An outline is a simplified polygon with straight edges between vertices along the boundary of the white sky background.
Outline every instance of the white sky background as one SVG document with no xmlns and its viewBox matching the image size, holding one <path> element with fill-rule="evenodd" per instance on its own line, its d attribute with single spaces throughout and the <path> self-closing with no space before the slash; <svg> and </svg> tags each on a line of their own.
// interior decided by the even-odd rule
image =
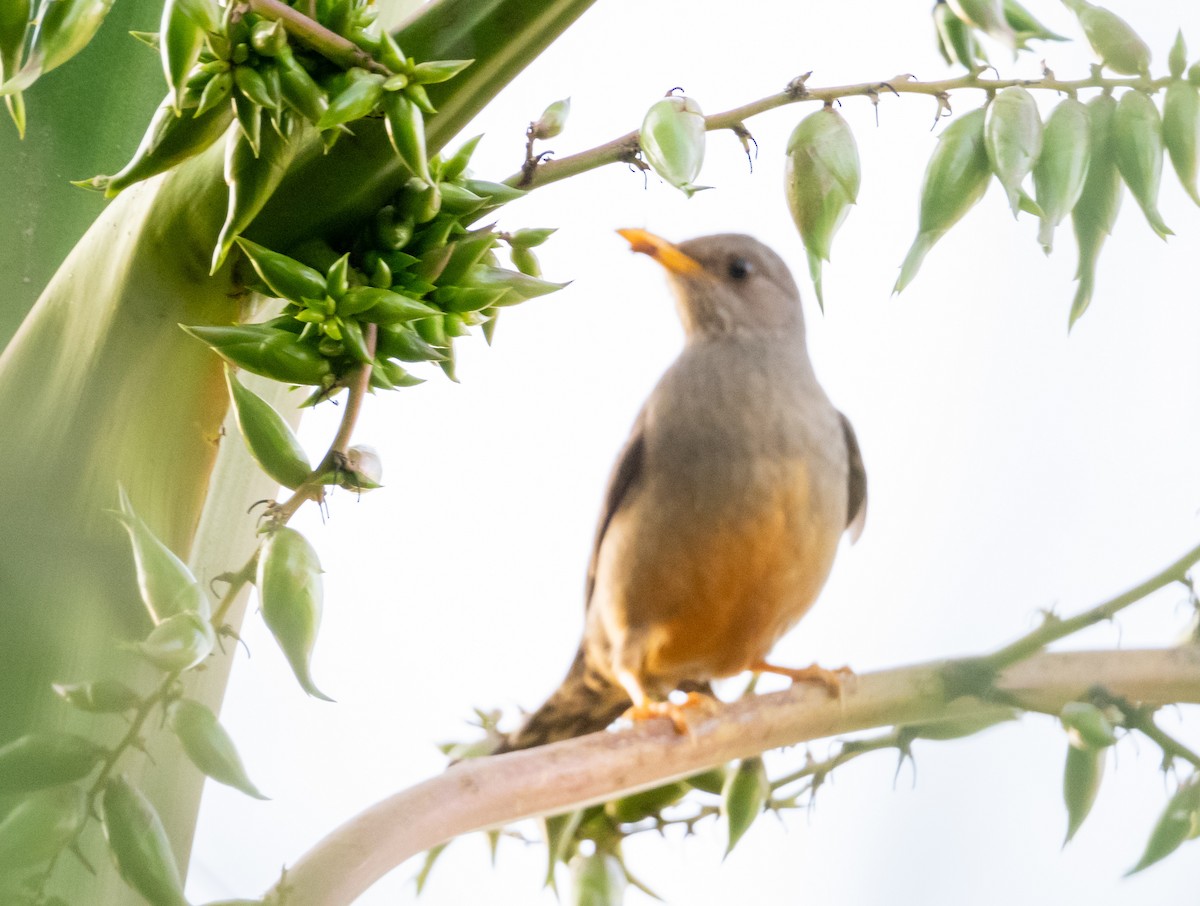
<svg viewBox="0 0 1200 906">
<path fill-rule="evenodd" d="M 316 681 L 338 704 L 306 699 L 256 615 L 244 629 L 253 659 L 238 662 L 222 716 L 267 804 L 210 783 L 202 813 L 190 888 L 193 900 L 255 895 L 330 828 L 382 797 L 443 770 L 436 742 L 468 736 L 471 707 L 534 708 L 559 681 L 579 641 L 584 570 L 607 473 L 641 401 L 680 347 L 681 335 L 660 267 L 628 251 L 613 229 L 642 225 L 675 240 L 718 231 L 747 231 L 772 244 L 791 265 L 804 289 L 810 348 L 824 386 L 857 428 L 870 481 L 870 513 L 862 541 L 844 549 L 818 606 L 775 651 L 778 663 L 851 665 L 859 672 L 991 650 L 1034 627 L 1041 607 L 1074 614 L 1154 573 L 1200 538 L 1200 310 L 1195 273 L 1200 218 L 1166 165 L 1161 209 L 1177 236 L 1158 241 L 1130 196 L 1102 259 L 1094 306 L 1067 337 L 1076 253 L 1069 224 L 1059 229 L 1056 255 L 1044 258 L 1028 215 L 1015 223 L 998 187 L 936 247 L 904 296 L 889 293 L 915 229 L 919 182 L 933 145 L 931 98 L 883 96 L 878 129 L 868 101 L 850 98 L 842 110 L 858 138 L 864 173 L 859 203 L 837 237 L 825 275 L 827 314 L 818 313 L 781 188 L 787 134 L 816 104 L 786 107 L 748 122 L 762 149 L 752 175 L 732 134 L 711 134 L 701 183 L 717 187 L 691 198 L 619 165 L 541 190 L 502 212 L 502 227 L 557 226 L 561 231 L 539 252 L 547 278 L 575 281 L 567 290 L 504 313 L 492 349 L 479 338 L 460 341 L 460 386 L 442 380 L 370 400 L 356 439 L 382 451 L 387 489 L 365 496 L 335 493 L 325 525 L 312 507 L 293 522 L 317 544 L 326 570 L 326 613 L 313 664 Z M 1195 843 L 1131 881 L 1119 877 L 1136 859 L 1167 797 L 1153 745 L 1121 743 L 1092 816 L 1066 851 L 1060 785 L 1066 738 L 1050 719 L 1031 717 L 968 741 L 916 744 L 917 777 L 884 752 L 839 769 L 812 812 L 762 818 L 723 864 L 721 832 L 711 823 L 685 843 L 646 836 L 627 843 L 628 865 L 670 903 L 787 902 L 969 904 L 1084 902 L 1094 905 L 1193 901 L 1200 849 Z M 948 74 L 932 43 L 927 1 L 794 3 L 601 0 L 463 134 L 487 133 L 473 168 L 482 178 L 504 178 L 520 165 L 524 126 L 555 98 L 574 98 L 567 132 L 545 145 L 565 156 L 637 127 L 648 104 L 678 85 L 712 113 L 779 91 L 795 74 L 811 69 L 814 87 L 887 78 L 904 71 L 935 79 Z M 545 850 L 506 841 L 492 870 L 483 837 L 458 841 L 442 857 L 421 903 L 554 904 L 540 887 Z M 1174 589 L 1071 645 L 1170 645 L 1187 622 Z M 1108 0 L 1152 45 L 1159 74 L 1178 24 L 1200 54 L 1200 8 L 1180 0 Z M 361 898 L 366 905 L 412 902 L 415 859 Z M 302 438 L 314 457 L 328 445 L 338 413 L 327 406 L 305 422 Z M 1049 65 L 1063 78 L 1087 74 L 1082 48 L 1043 44 Z M 1058 2 L 1028 2 L 1051 28 L 1079 37 L 1073 18 Z M 1037 56 L 1014 65 L 993 45 L 1003 75 L 1038 75 Z M 1183 737 L 1200 744 L 1194 712 L 1179 712 Z M 979 91 L 954 95 L 960 113 L 981 103 Z"/>
</svg>

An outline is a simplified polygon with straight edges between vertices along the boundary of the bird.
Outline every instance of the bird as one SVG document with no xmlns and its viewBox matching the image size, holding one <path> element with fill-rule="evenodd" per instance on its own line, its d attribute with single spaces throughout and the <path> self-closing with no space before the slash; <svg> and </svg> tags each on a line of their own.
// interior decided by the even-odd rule
<svg viewBox="0 0 1200 906">
<path fill-rule="evenodd" d="M 844 531 L 857 541 L 866 517 L 866 476 L 855 431 L 818 382 L 808 355 L 799 290 L 784 261 L 762 242 L 743 234 L 709 235 L 674 244 L 643 229 L 618 230 L 634 251 L 644 253 L 666 268 L 685 333 L 684 347 L 644 403 L 612 471 L 597 528 L 586 579 L 584 628 L 580 646 L 562 683 L 519 729 L 501 738 L 495 753 L 525 749 L 601 730 L 626 713 L 633 718 L 670 717 L 682 731 L 687 724 L 668 696 L 678 689 L 689 693 L 689 702 L 711 692 L 710 681 L 750 670 L 773 672 L 839 689 L 840 673 L 814 666 L 797 670 L 774 666 L 766 660 L 774 644 L 810 609 L 828 577 Z"/>
</svg>

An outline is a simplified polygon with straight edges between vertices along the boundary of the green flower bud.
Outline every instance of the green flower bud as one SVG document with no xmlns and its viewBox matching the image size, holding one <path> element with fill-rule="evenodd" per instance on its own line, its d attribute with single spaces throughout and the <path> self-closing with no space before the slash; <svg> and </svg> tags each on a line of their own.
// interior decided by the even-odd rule
<svg viewBox="0 0 1200 906">
<path fill-rule="evenodd" d="M 235 91 L 232 95 L 234 114 L 241 132 L 248 142 L 250 147 L 254 154 L 258 153 L 262 132 L 262 108 L 240 93 Z M 227 156 L 229 145 L 227 144 Z"/>
<path fill-rule="evenodd" d="M 277 19 L 260 19 L 251 29 L 251 44 L 256 51 L 263 56 L 274 57 L 280 54 L 288 44 L 287 34 L 281 21 Z"/>
<path fill-rule="evenodd" d="M 177 614 L 191 612 L 207 618 L 210 611 L 210 605 L 206 594 L 189 569 L 151 530 L 135 511 L 129 498 L 123 487 L 119 487 L 119 509 L 113 513 L 130 535 L 140 594 L 151 618 L 157 623 Z"/>
<path fill-rule="evenodd" d="M 377 334 L 377 353 L 380 358 L 390 358 L 405 362 L 438 361 L 444 358 L 444 354 L 421 337 L 412 326 L 401 323 L 392 325 L 380 325 Z"/>
<path fill-rule="evenodd" d="M 360 311 L 360 320 L 383 325 L 389 325 L 424 318 L 437 313 L 437 309 L 412 297 L 390 290 L 364 286 L 351 288 L 342 301 L 341 305 L 351 305 Z"/>
<path fill-rule="evenodd" d="M 325 279 L 318 271 L 291 258 L 240 237 L 236 241 L 258 275 L 276 297 L 300 304 L 302 299 L 322 297 L 325 292 Z"/>
<path fill-rule="evenodd" d="M 1006 21 L 1016 34 L 1018 48 L 1024 48 L 1027 41 L 1033 39 L 1039 40 L 1062 41 L 1069 39 L 1049 30 L 1016 0 L 1003 0 L 1003 13 Z"/>
<path fill-rule="evenodd" d="M 986 57 L 979 45 L 971 28 L 951 10 L 946 2 L 939 2 L 934 5 L 932 12 L 939 49 L 947 63 L 953 65 L 960 65 L 972 71 L 982 64 L 986 64 Z"/>
<path fill-rule="evenodd" d="M 281 134 L 274 129 L 269 129 L 261 136 L 257 151 L 252 140 L 240 132 L 227 141 L 224 174 L 229 191 L 226 219 L 219 234 L 210 272 L 215 273 L 223 263 L 236 238 L 248 227 L 278 187 L 295 153 L 295 143 L 291 141 L 292 121 L 288 118 L 288 126 Z"/>
<path fill-rule="evenodd" d="M 1083 749 L 1100 749 L 1113 745 L 1117 741 L 1111 723 L 1102 711 L 1090 702 L 1067 702 L 1060 714 L 1061 723 L 1068 731 L 1069 740 L 1072 746 Z"/>
<path fill-rule="evenodd" d="M 468 286 L 486 289 L 504 289 L 508 291 L 494 304 L 502 306 L 516 304 L 525 300 L 558 291 L 568 285 L 568 282 L 557 283 L 536 278 L 514 271 L 482 264 L 477 264 L 469 270 L 466 280 Z"/>
<path fill-rule="evenodd" d="M 963 115 L 948 126 L 942 134 L 925 172 L 921 196 L 918 234 L 904 261 L 893 292 L 897 293 L 903 290 L 915 276 L 925 256 L 937 241 L 981 199 L 986 190 L 990 170 L 984 135 L 985 110 L 981 108 Z"/>
<path fill-rule="evenodd" d="M 434 180 L 430 172 L 427 156 L 424 117 L 420 109 L 401 91 L 384 93 L 383 102 L 387 133 L 393 148 L 407 168 L 425 183 L 432 184 Z"/>
<path fill-rule="evenodd" d="M 185 13 L 179 0 L 165 0 L 161 16 L 159 48 L 165 78 L 172 91 L 174 109 L 177 115 L 181 112 L 188 74 L 199 58 L 204 43 L 204 31 L 192 18 Z"/>
<path fill-rule="evenodd" d="M 174 115 L 174 94 L 169 94 L 154 113 L 146 132 L 131 160 L 116 174 L 109 176 L 96 176 L 85 184 L 104 191 L 106 196 L 111 198 L 128 186 L 163 172 L 202 151 L 224 134 L 233 116 L 230 107 L 217 105 L 203 113 Z"/>
<path fill-rule="evenodd" d="M 810 270 L 819 303 L 823 309 L 822 262 L 829 260 L 832 239 L 856 200 L 861 178 L 858 152 L 850 127 L 836 110 L 828 107 L 807 116 L 793 131 L 788 143 L 785 176 L 789 209 L 806 248 Z"/>
<path fill-rule="evenodd" d="M 21 793 L 73 782 L 89 775 L 108 753 L 106 749 L 89 739 L 77 735 L 64 733 L 33 733 L 22 736 L 0 748 L 0 796 Z"/>
<path fill-rule="evenodd" d="M 727 831 L 727 844 L 725 852 L 726 857 L 763 810 L 770 793 L 770 786 L 761 757 L 754 757 L 742 761 L 734 771 L 728 774 L 722 793 L 722 814 L 725 819 Z"/>
<path fill-rule="evenodd" d="M 1112 123 L 1118 103 L 1109 95 L 1100 95 L 1087 103 L 1089 117 L 1091 158 L 1082 194 L 1072 211 L 1072 222 L 1079 250 L 1079 261 L 1076 274 L 1078 285 L 1068 322 L 1073 325 L 1089 305 L 1093 294 L 1096 265 L 1104 241 L 1111 232 L 1120 208 L 1122 185 L 1112 148 Z"/>
<path fill-rule="evenodd" d="M 100 680 L 90 682 L 70 684 L 53 684 L 52 688 L 64 701 L 81 710 L 92 713 L 125 713 L 141 704 L 142 698 L 132 689 L 118 680 Z"/>
<path fill-rule="evenodd" d="M 1087 106 L 1073 98 L 1068 98 L 1057 105 L 1046 121 L 1041 152 L 1032 170 L 1037 204 L 1043 210 L 1038 238 L 1046 254 L 1051 252 L 1054 229 L 1072 210 L 1082 194 L 1091 157 L 1091 131 Z"/>
<path fill-rule="evenodd" d="M 386 76 L 355 67 L 347 71 L 348 78 L 345 87 L 330 100 L 329 107 L 317 122 L 318 129 L 324 130 L 365 117 L 372 112 L 384 94 L 382 86 Z"/>
<path fill-rule="evenodd" d="M 154 906 L 187 906 L 179 870 L 162 822 L 149 800 L 123 777 L 109 779 L 101 798 L 101 817 L 109 848 L 121 876 L 128 884 Z"/>
<path fill-rule="evenodd" d="M 1176 79 L 1167 87 L 1163 107 L 1162 130 L 1163 140 L 1179 180 L 1194 202 L 1200 205 L 1200 194 L 1197 190 L 1197 165 L 1200 155 L 1200 90 L 1188 81 Z"/>
<path fill-rule="evenodd" d="M 418 64 L 412 69 L 411 80 L 419 84 L 433 84 L 448 81 L 470 66 L 475 60 L 445 60 L 441 61 L 431 61 Z"/>
<path fill-rule="evenodd" d="M 318 689 L 312 680 L 310 665 L 312 653 L 321 617 L 323 596 L 320 576 L 322 572 L 316 552 L 299 532 L 285 526 L 274 530 L 264 542 L 259 553 L 257 581 L 263 618 L 287 659 L 302 688 L 311 696 L 328 701 L 332 700 Z"/>
<path fill-rule="evenodd" d="M 1017 39 L 1005 16 L 1002 0 L 947 0 L 948 5 L 955 14 L 966 23 L 1000 41 L 1010 48 L 1016 48 Z"/>
<path fill-rule="evenodd" d="M 542 273 L 540 263 L 533 251 L 525 247 L 513 247 L 510 251 L 510 257 L 513 264 L 519 272 L 534 277 L 540 277 Z"/>
<path fill-rule="evenodd" d="M 1170 75 L 1173 80 L 1182 79 L 1187 67 L 1187 58 L 1186 43 L 1181 30 L 1179 30 L 1168 57 L 1168 66 Z"/>
<path fill-rule="evenodd" d="M 282 96 L 286 104 L 308 121 L 315 124 L 321 120 L 328 108 L 329 102 L 325 93 L 311 76 L 296 59 L 290 48 L 285 46 L 276 53 L 276 63 L 279 72 Z"/>
<path fill-rule="evenodd" d="M 211 710 L 199 702 L 180 698 L 171 704 L 168 710 L 168 724 L 179 739 L 187 756 L 203 773 L 220 783 L 233 787 L 256 799 L 267 799 L 250 780 L 232 741 Z"/>
<path fill-rule="evenodd" d="M 82 790 L 75 786 L 61 786 L 40 791 L 24 798 L 11 808 L 0 823 L 0 875 L 12 877 L 34 867 L 43 865 L 56 857 L 73 842 L 88 816 L 86 798 Z"/>
<path fill-rule="evenodd" d="M 992 171 L 1004 188 L 1015 218 L 1023 204 L 1030 201 L 1021 185 L 1042 150 L 1043 130 L 1036 103 L 1032 95 L 1022 87 L 1012 86 L 999 92 L 987 106 L 985 117 L 985 144 Z"/>
<path fill-rule="evenodd" d="M 1071 744 L 1068 748 L 1063 780 L 1063 796 L 1068 814 L 1068 824 L 1064 844 L 1072 839 L 1091 810 L 1099 790 L 1104 771 L 1105 753 L 1101 749 L 1081 748 Z"/>
<path fill-rule="evenodd" d="M 571 906 L 621 906 L 628 881 L 620 860 L 610 852 L 598 851 L 589 856 L 577 855 L 571 860 L 572 884 Z"/>
<path fill-rule="evenodd" d="M 193 115 L 198 117 L 206 113 L 215 107 L 224 103 L 229 97 L 234 86 L 233 74 L 230 70 L 213 74 L 205 83 Z"/>
<path fill-rule="evenodd" d="M 1163 157 L 1162 123 L 1157 109 L 1150 97 L 1138 91 L 1129 91 L 1119 100 L 1113 121 L 1114 152 L 1118 169 L 1144 213 L 1153 230 L 1162 238 L 1173 234 L 1162 219 L 1157 207 Z"/>
<path fill-rule="evenodd" d="M 528 193 L 526 191 L 503 183 L 476 179 L 463 179 L 463 186 L 470 191 L 477 195 L 485 198 L 489 203 L 489 210 L 503 205 L 523 197 Z"/>
<path fill-rule="evenodd" d="M 424 383 L 424 379 L 418 378 L 410 374 L 396 362 L 389 360 L 376 360 L 371 376 L 372 386 L 381 389 L 392 390 L 397 388 L 414 386 Z"/>
<path fill-rule="evenodd" d="M 169 673 L 188 670 L 203 662 L 210 654 L 216 642 L 215 634 L 208 620 L 193 612 L 183 612 L 167 618 L 158 624 L 143 641 L 135 645 L 135 649 L 160 670 Z"/>
<path fill-rule="evenodd" d="M 256 69 L 249 65 L 238 65 L 233 68 L 234 81 L 239 91 L 248 99 L 259 106 L 273 110 L 278 108 L 278 103 L 269 90 L 263 77 Z"/>
<path fill-rule="evenodd" d="M 606 803 L 604 807 L 605 813 L 617 823 L 636 823 L 659 813 L 665 808 L 677 802 L 687 795 L 691 788 L 686 782 L 679 781 L 646 790 Z"/>
<path fill-rule="evenodd" d="M 557 232 L 557 228 L 528 228 L 515 231 L 508 235 L 507 241 L 512 248 L 532 248 L 542 245 L 552 235 Z"/>
<path fill-rule="evenodd" d="M 227 362 L 251 372 L 283 382 L 304 385 L 323 385 L 331 372 L 330 362 L 310 345 L 301 341 L 292 332 L 260 325 L 239 325 L 235 326 L 206 326 L 182 327 L 185 331 L 208 345 Z"/>
<path fill-rule="evenodd" d="M 483 197 L 458 184 L 443 182 L 437 185 L 441 196 L 441 211 L 455 216 L 460 219 L 478 211 L 485 206 L 487 200 Z"/>
<path fill-rule="evenodd" d="M 270 404 L 241 384 L 227 366 L 226 378 L 240 432 L 252 456 L 270 478 L 293 490 L 309 478 L 312 470 L 306 455 L 287 422 Z"/>
<path fill-rule="evenodd" d="M 699 105 L 691 98 L 671 95 L 660 100 L 651 106 L 644 119 L 639 136 L 640 148 L 645 159 L 662 179 L 684 192 L 688 197 L 705 188 L 693 184 L 703 162 L 705 148 L 706 124 Z"/>
<path fill-rule="evenodd" d="M 450 183 L 466 172 L 470 159 L 483 136 L 481 133 L 468 140 L 449 158 L 442 163 L 440 170 L 440 179 Z"/>
<path fill-rule="evenodd" d="M 556 137 L 563 131 L 570 112 L 570 97 L 552 102 L 530 127 L 530 136 L 537 140 L 544 140 Z"/>
<path fill-rule="evenodd" d="M 1200 774 L 1194 773 L 1182 783 L 1169 801 L 1152 832 L 1144 851 L 1138 862 L 1127 872 L 1127 876 L 1140 871 L 1170 854 L 1187 839 L 1196 836 L 1195 830 L 1200 823 Z"/>
<path fill-rule="evenodd" d="M 1064 0 L 1065 4 L 1076 14 L 1090 44 L 1105 66 L 1118 73 L 1128 75 L 1148 74 L 1152 51 L 1125 20 L 1105 8 L 1093 5 L 1085 0 Z"/>
</svg>

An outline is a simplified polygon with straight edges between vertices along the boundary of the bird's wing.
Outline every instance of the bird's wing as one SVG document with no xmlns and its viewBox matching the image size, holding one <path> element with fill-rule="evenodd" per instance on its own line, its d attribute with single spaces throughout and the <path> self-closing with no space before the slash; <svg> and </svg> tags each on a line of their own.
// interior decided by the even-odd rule
<svg viewBox="0 0 1200 906">
<path fill-rule="evenodd" d="M 590 605 L 595 579 L 599 551 L 607 530 L 615 514 L 641 479 L 644 471 L 645 445 L 645 410 L 636 419 L 629 436 L 618 458 L 609 480 L 603 509 L 598 525 L 587 572 L 585 595 L 585 607 Z"/>
<path fill-rule="evenodd" d="M 847 528 L 850 533 L 852 542 L 857 541 L 861 534 L 865 523 L 867 508 L 867 479 L 859 446 L 853 427 L 845 415 L 839 412 L 848 454 L 848 501 Z"/>
</svg>

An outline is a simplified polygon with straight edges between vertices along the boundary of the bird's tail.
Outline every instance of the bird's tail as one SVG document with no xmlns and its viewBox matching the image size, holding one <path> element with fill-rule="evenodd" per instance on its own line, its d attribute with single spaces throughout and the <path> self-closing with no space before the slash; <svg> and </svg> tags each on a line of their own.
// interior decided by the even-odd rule
<svg viewBox="0 0 1200 906">
<path fill-rule="evenodd" d="M 581 649 L 577 654 L 563 681 L 551 696 L 529 717 L 521 728 L 504 739 L 494 754 L 529 748 L 602 730 L 629 708 L 631 701 L 624 689 L 590 665 Z"/>
</svg>

